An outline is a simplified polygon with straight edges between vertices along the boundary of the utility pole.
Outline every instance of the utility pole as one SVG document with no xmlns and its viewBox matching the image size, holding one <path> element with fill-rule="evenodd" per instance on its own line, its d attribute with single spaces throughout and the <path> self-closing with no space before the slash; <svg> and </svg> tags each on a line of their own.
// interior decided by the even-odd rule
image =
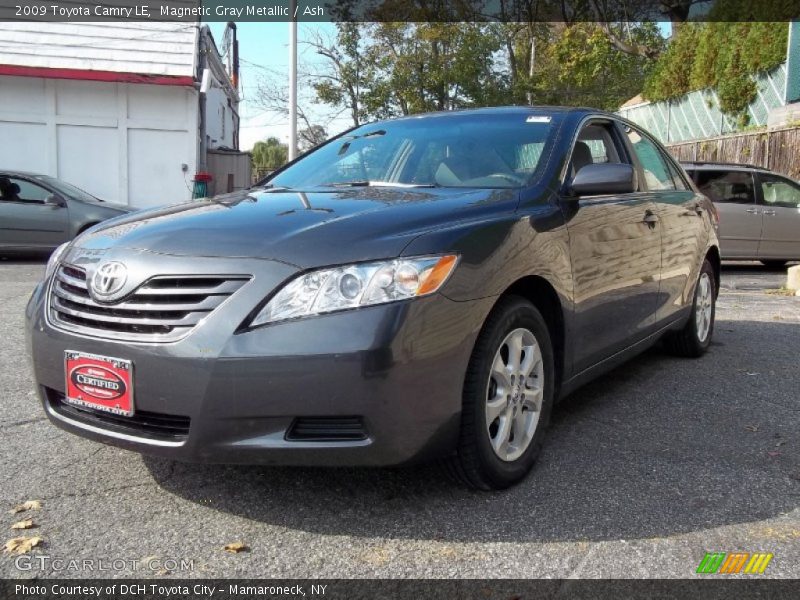
<svg viewBox="0 0 800 600">
<path fill-rule="evenodd" d="M 290 130 L 288 156 L 289 161 L 296 159 L 297 153 L 297 22 L 295 16 L 297 8 L 297 0 L 291 0 L 290 5 L 291 16 L 289 42 L 290 49 L 289 98 L 289 110 Z"/>
</svg>

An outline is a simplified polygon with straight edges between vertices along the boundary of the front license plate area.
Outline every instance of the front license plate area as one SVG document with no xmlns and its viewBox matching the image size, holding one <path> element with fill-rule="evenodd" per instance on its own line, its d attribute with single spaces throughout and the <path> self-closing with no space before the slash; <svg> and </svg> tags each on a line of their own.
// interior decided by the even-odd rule
<svg viewBox="0 0 800 600">
<path fill-rule="evenodd" d="M 66 393 L 65 401 L 72 405 L 129 417 L 134 415 L 133 392 L 133 361 L 68 350 L 65 356 Z"/>
</svg>

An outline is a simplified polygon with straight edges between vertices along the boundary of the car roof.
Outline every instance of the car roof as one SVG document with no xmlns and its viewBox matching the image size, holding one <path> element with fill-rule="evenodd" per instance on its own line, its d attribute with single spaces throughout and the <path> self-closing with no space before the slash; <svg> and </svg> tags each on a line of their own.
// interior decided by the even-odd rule
<svg viewBox="0 0 800 600">
<path fill-rule="evenodd" d="M 681 161 L 680 164 L 685 168 L 689 168 L 703 170 L 710 169 L 717 170 L 722 169 L 727 170 L 746 171 L 744 170 L 750 171 L 754 170 L 766 172 L 771 172 L 770 169 L 756 165 L 741 163 L 712 162 L 700 161 Z"/>
<path fill-rule="evenodd" d="M 39 178 L 45 174 L 32 172 L 15 170 L 5 170 L 0 168 L 0 174 L 13 177 L 15 176 Z"/>
<path fill-rule="evenodd" d="M 619 116 L 602 110 L 586 107 L 574 107 L 537 105 L 535 106 L 513 106 L 485 107 L 432 112 L 408 115 L 392 119 L 381 120 L 380 122 L 405 120 L 455 117 L 469 115 L 514 114 L 524 115 L 528 114 L 545 113 L 606 115 L 620 120 Z"/>
</svg>

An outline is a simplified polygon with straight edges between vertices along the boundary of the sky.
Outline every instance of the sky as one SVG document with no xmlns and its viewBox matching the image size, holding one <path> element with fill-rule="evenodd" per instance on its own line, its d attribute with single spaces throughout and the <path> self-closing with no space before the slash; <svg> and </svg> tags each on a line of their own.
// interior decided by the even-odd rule
<svg viewBox="0 0 800 600">
<path fill-rule="evenodd" d="M 242 150 L 250 150 L 255 142 L 273 136 L 288 143 L 289 135 L 288 117 L 264 112 L 254 103 L 259 79 L 269 75 L 265 68 L 279 71 L 288 83 L 289 69 L 289 23 L 273 23 L 237 22 L 237 29 L 239 44 L 241 93 L 242 99 L 240 106 L 240 146 Z M 335 25 L 328 23 L 298 23 L 298 65 L 317 61 L 313 51 L 301 44 L 317 31 L 327 34 L 335 34 Z M 222 44 L 223 34 L 226 24 L 221 22 L 208 23 L 218 47 Z M 329 125 L 328 130 L 329 135 L 334 135 L 350 126 L 350 121 L 346 119 L 338 119 Z M 312 105 L 308 110 L 312 115 L 318 114 Z"/>
<path fill-rule="evenodd" d="M 272 136 L 288 143 L 289 135 L 288 117 L 265 112 L 254 103 L 259 79 L 268 75 L 266 68 L 277 71 L 288 83 L 289 53 L 289 23 L 237 22 L 237 29 L 239 42 L 240 74 L 242 100 L 240 104 L 240 149 L 249 151 L 256 142 Z M 314 52 L 302 44 L 317 32 L 333 36 L 336 31 L 335 25 L 330 23 L 298 23 L 298 64 L 320 62 Z M 338 118 L 327 125 L 327 132 L 331 136 L 350 127 L 352 122 L 346 118 Z M 209 22 L 209 26 L 218 46 L 222 45 L 223 34 L 226 24 L 222 22 Z M 307 110 L 311 117 L 323 115 L 327 110 L 315 110 L 314 106 L 307 106 Z M 661 23 L 660 27 L 664 36 L 669 36 L 671 29 L 670 23 Z"/>
</svg>

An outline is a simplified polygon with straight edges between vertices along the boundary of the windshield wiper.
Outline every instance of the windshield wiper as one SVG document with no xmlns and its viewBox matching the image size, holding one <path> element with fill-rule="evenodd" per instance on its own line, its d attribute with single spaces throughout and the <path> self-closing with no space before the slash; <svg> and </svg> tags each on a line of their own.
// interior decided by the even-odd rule
<svg viewBox="0 0 800 600">
<path fill-rule="evenodd" d="M 252 186 L 250 189 L 255 190 L 282 191 L 291 190 L 292 188 L 285 186 L 276 186 L 271 183 L 267 183 L 259 185 L 257 184 Z"/>
<path fill-rule="evenodd" d="M 322 186 L 339 187 L 387 187 L 410 188 L 431 188 L 440 187 L 435 183 L 406 183 L 381 181 L 363 180 L 354 180 L 352 181 L 327 183 Z"/>
</svg>

